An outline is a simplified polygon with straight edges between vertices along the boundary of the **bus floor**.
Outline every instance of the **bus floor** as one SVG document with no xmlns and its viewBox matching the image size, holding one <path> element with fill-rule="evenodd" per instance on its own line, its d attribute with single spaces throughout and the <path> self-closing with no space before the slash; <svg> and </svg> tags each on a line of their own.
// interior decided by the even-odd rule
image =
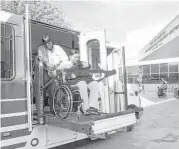
<svg viewBox="0 0 179 149">
<path fill-rule="evenodd" d="M 178 98 L 173 100 L 169 100 L 166 102 L 154 105 L 147 107 L 144 109 L 144 113 L 140 121 L 137 123 L 132 131 L 127 133 L 127 132 L 122 131 L 111 135 L 105 140 L 98 140 L 92 141 L 88 139 L 83 140 L 66 145 L 58 147 L 55 148 L 58 149 L 107 149 L 111 148 L 116 149 L 170 149 L 168 148 L 174 149 L 178 149 L 179 143 L 179 107 L 179 102 Z"/>
</svg>

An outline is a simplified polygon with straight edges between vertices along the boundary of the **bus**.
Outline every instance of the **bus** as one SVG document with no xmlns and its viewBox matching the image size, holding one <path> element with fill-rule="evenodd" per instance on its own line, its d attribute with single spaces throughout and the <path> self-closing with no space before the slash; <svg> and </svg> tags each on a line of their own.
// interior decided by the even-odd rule
<svg viewBox="0 0 179 149">
<path fill-rule="evenodd" d="M 108 62 L 112 60 L 106 58 L 113 53 L 117 53 L 120 51 L 113 47 L 106 47 L 105 35 L 105 31 L 100 29 L 100 30 L 85 32 L 76 31 L 55 26 L 29 19 L 28 7 L 26 4 L 26 12 L 24 16 L 1 11 L 1 79 L 1 131 L 1 149 L 12 148 L 19 148 L 32 149 L 30 148 L 45 149 L 50 148 L 77 141 L 86 138 L 95 139 L 99 138 L 103 139 L 112 132 L 119 130 L 121 128 L 125 128 L 130 131 L 138 120 L 139 120 L 143 110 L 142 107 L 134 105 L 131 106 L 127 104 L 125 85 L 124 86 L 124 90 L 119 91 L 116 86 L 117 70 L 111 70 L 114 68 L 112 64 L 108 67 Z M 63 104 L 67 103 L 67 108 L 65 108 L 65 112 L 57 113 L 61 108 L 58 104 L 57 100 L 62 101 L 61 97 L 54 93 L 53 107 L 56 114 L 54 115 L 49 114 L 48 106 L 45 107 L 46 91 L 43 89 L 48 85 L 44 83 L 43 77 L 44 73 L 43 64 L 37 59 L 37 48 L 42 44 L 41 39 L 45 34 L 49 35 L 54 43 L 61 46 L 68 55 L 71 49 L 75 49 L 79 50 L 81 61 L 85 61 L 92 65 L 92 69 L 88 70 L 90 72 L 105 73 L 109 77 L 104 78 L 105 101 L 105 112 L 98 115 L 85 115 L 77 109 L 75 112 L 73 109 L 76 101 L 81 105 L 81 101 L 79 95 L 70 88 L 68 84 L 61 84 L 61 86 L 55 90 L 55 93 L 63 91 L 65 100 Z M 124 110 L 119 109 L 122 100 L 123 102 Z M 98 63 L 100 63 L 101 69 L 98 68 Z M 73 98 L 78 96 L 77 100 Z M 59 76 L 60 81 L 62 76 Z M 61 116 L 66 113 L 66 116 Z M 112 72 L 109 76 L 108 74 Z"/>
</svg>

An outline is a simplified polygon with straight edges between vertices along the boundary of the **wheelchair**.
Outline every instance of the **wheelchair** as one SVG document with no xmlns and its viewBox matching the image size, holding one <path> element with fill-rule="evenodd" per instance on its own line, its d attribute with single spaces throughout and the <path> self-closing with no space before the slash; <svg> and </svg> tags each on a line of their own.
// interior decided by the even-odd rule
<svg viewBox="0 0 179 149">
<path fill-rule="evenodd" d="M 62 119 L 66 119 L 71 113 L 84 113 L 83 108 L 83 101 L 82 101 L 78 87 L 74 85 L 73 84 L 77 83 L 75 82 L 74 81 L 72 85 L 71 82 L 66 79 L 63 71 L 57 71 L 57 75 L 54 77 L 49 77 L 47 69 L 43 64 L 38 58 L 37 56 L 34 56 L 33 62 L 32 73 L 32 86 L 33 90 L 34 90 L 32 94 L 33 100 L 32 102 L 39 106 L 39 103 L 41 110 L 43 107 L 43 113 L 48 115 L 49 114 L 51 115 L 53 112 L 53 115 L 57 116 Z M 39 101 L 41 97 L 43 98 L 43 102 L 42 107 L 39 102 Z M 50 96 L 48 90 L 50 89 L 51 90 L 51 94 Z"/>
<path fill-rule="evenodd" d="M 53 96 L 53 110 L 55 114 L 56 115 L 61 118 L 64 119 L 66 119 L 69 115 L 77 112 L 77 116 L 79 112 L 80 113 L 84 114 L 83 105 L 83 100 L 80 95 L 80 92 L 77 86 L 74 85 L 80 81 L 84 81 L 87 83 L 93 81 L 92 76 L 92 74 L 96 73 L 101 74 L 99 73 L 104 73 L 105 75 L 101 77 L 97 80 L 98 82 L 111 75 L 113 75 L 117 72 L 115 70 L 109 71 L 100 70 L 78 69 L 66 69 L 65 71 L 58 73 L 57 77 L 52 79 L 52 81 L 54 81 L 58 82 L 59 85 L 55 91 L 54 95 Z M 68 75 L 71 73 L 75 73 L 75 76 L 78 76 L 74 79 L 68 79 Z M 96 114 L 99 114 L 101 112 L 96 112 Z M 89 89 L 88 91 L 88 96 L 89 94 Z M 101 101 L 99 100 L 98 100 L 99 102 Z M 89 113 L 93 114 L 90 112 L 89 112 Z"/>
<path fill-rule="evenodd" d="M 77 87 L 72 87 L 68 85 L 60 85 L 55 92 L 55 93 L 53 97 L 53 109 L 55 114 L 59 117 L 63 119 L 65 119 L 72 113 L 80 112 L 83 113 L 82 102 L 83 102 L 80 95 L 79 91 Z"/>
<path fill-rule="evenodd" d="M 57 71 L 57 77 L 53 78 L 52 78 L 43 86 L 43 90 L 44 89 L 51 85 L 55 85 L 55 88 L 53 96 L 52 103 L 53 111 L 55 115 L 62 119 L 66 119 L 69 115 L 77 113 L 77 114 L 82 113 L 84 113 L 83 108 L 83 101 L 81 98 L 80 93 L 78 87 L 70 83 L 70 81 L 66 80 L 64 72 Z"/>
<path fill-rule="evenodd" d="M 49 107 L 51 107 L 53 111 L 50 111 L 57 116 L 62 119 L 66 119 L 68 117 L 72 114 L 76 114 L 79 115 L 78 113 L 84 114 L 83 105 L 83 100 L 80 95 L 80 92 L 77 86 L 74 86 L 80 81 L 84 81 L 87 83 L 91 82 L 93 80 L 91 74 L 97 73 L 100 74 L 104 73 L 105 74 L 103 77 L 95 81 L 100 81 L 109 76 L 116 74 L 116 70 L 109 71 L 101 70 L 92 70 L 87 68 L 79 69 L 69 69 L 61 71 L 57 71 L 57 73 L 56 77 L 49 78 L 48 74 L 44 72 L 45 68 L 42 63 L 42 62 L 39 61 L 37 57 L 36 56 L 34 65 L 35 67 L 35 78 L 33 82 L 34 86 L 35 86 L 37 94 L 36 97 L 37 100 L 41 100 L 40 99 L 39 95 L 41 91 L 44 97 L 44 104 L 49 98 L 49 94 L 47 97 L 46 93 L 46 91 L 51 85 L 55 85 L 52 96 L 50 97 L 54 98 L 48 102 Z M 67 77 L 70 73 L 74 73 L 74 71 L 76 76 L 78 76 L 78 80 L 77 78 L 71 80 Z M 47 75 L 46 79 L 44 78 L 45 74 Z M 34 84 L 39 84 L 37 85 Z M 88 93 L 89 95 L 89 90 Z"/>
</svg>

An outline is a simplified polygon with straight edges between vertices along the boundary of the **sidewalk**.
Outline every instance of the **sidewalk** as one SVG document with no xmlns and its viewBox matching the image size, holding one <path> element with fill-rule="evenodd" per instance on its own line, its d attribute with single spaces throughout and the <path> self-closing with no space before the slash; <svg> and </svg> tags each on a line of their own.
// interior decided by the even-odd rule
<svg viewBox="0 0 179 149">
<path fill-rule="evenodd" d="M 175 93 L 169 92 L 167 92 L 167 96 L 163 98 L 158 98 L 157 93 L 158 92 L 152 91 L 146 91 L 142 93 L 142 97 L 146 98 L 152 102 L 156 103 L 159 102 L 167 100 L 173 98 L 174 94 Z"/>
</svg>

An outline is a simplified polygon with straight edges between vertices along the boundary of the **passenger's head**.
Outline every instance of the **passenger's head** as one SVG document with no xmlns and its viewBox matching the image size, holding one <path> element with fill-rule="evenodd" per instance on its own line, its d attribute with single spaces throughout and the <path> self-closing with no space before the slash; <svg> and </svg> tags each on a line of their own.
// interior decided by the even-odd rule
<svg viewBox="0 0 179 149">
<path fill-rule="evenodd" d="M 51 40 L 49 36 L 48 35 L 44 35 L 46 36 L 43 36 L 42 41 L 46 48 L 50 50 L 53 48 L 53 45 Z"/>
<path fill-rule="evenodd" d="M 70 59 L 73 64 L 78 64 L 80 61 L 80 55 L 78 51 L 74 49 L 73 48 L 70 52 L 70 56 L 71 54 Z"/>
</svg>

